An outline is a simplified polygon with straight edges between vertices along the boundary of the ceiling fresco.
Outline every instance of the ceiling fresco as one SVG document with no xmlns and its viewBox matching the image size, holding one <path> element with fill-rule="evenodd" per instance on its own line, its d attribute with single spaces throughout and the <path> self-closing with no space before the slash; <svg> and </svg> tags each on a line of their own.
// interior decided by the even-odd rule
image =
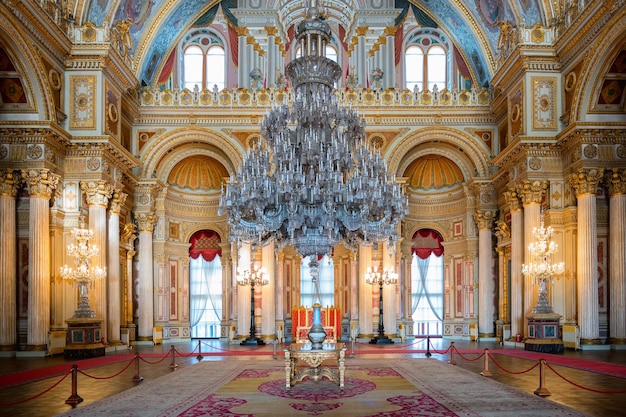
<svg viewBox="0 0 626 417">
<path fill-rule="evenodd" d="M 517 25 L 527 26 L 546 20 L 537 0 L 319 0 L 327 11 L 329 21 L 344 26 L 349 40 L 357 26 L 367 26 L 368 16 L 375 18 L 396 9 L 392 16 L 397 16 L 408 2 L 415 6 L 440 28 L 447 32 L 468 60 L 481 84 L 488 85 L 495 68 L 494 57 L 497 53 L 496 47 L 499 35 L 499 22 L 510 21 Z M 86 16 L 77 16 L 78 22 L 90 21 L 98 26 L 109 25 L 117 20 L 131 19 L 130 32 L 133 44 L 133 53 L 137 78 L 147 85 L 153 85 L 158 71 L 184 33 L 206 12 L 221 1 L 190 0 L 86 0 L 88 7 L 79 7 L 78 0 L 75 10 L 86 10 Z M 273 0 L 222 0 L 225 8 L 230 9 L 235 17 L 243 16 L 241 24 L 245 24 L 246 17 L 254 14 L 273 17 L 274 23 L 284 35 L 289 27 L 302 13 L 303 0 L 291 0 L 280 2 Z"/>
</svg>

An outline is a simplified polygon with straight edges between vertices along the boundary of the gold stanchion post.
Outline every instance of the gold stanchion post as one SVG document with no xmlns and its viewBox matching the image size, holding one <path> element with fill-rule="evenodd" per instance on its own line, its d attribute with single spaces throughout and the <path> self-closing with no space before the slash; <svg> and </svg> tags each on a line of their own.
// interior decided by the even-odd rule
<svg viewBox="0 0 626 417">
<path fill-rule="evenodd" d="M 198 353 L 197 357 L 196 357 L 198 361 L 201 361 L 203 358 L 201 352 L 201 340 L 198 340 Z"/>
<path fill-rule="evenodd" d="M 454 351 L 455 347 L 454 342 L 451 342 L 450 349 L 450 358 L 448 362 L 448 363 L 452 365 L 456 365 L 456 361 L 453 356 Z"/>
<path fill-rule="evenodd" d="M 488 366 L 489 354 L 489 350 L 486 348 L 484 351 L 484 369 L 481 373 L 481 375 L 486 377 L 491 376 L 492 376 L 492 373 L 489 371 Z"/>
<path fill-rule="evenodd" d="M 71 405 L 75 405 L 83 401 L 83 398 L 77 394 L 77 382 L 78 366 L 74 364 L 71 370 L 72 374 L 72 378 L 71 385 L 72 392 L 70 396 L 64 403 Z"/>
<path fill-rule="evenodd" d="M 534 394 L 539 396 L 542 397 L 546 397 L 551 395 L 550 391 L 545 387 L 545 359 L 539 359 L 539 387 L 534 392 Z"/>
<path fill-rule="evenodd" d="M 171 363 L 169 364 L 169 368 L 173 370 L 175 370 L 178 366 L 175 362 L 175 349 L 173 345 L 170 347 L 171 357 Z"/>
<path fill-rule="evenodd" d="M 144 379 L 143 378 L 140 374 L 139 358 L 139 354 L 137 352 L 135 355 L 135 370 L 136 370 L 135 374 L 131 380 L 136 382 L 140 382 Z"/>
</svg>

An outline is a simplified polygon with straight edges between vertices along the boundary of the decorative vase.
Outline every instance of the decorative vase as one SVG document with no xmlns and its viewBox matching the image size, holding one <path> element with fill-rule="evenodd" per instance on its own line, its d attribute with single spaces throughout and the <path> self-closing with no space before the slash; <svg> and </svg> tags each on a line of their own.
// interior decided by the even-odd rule
<svg viewBox="0 0 626 417">
<path fill-rule="evenodd" d="M 326 334 L 322 325 L 321 320 L 321 304 L 317 303 L 313 305 L 313 322 L 308 334 L 308 337 L 312 344 L 312 349 L 317 350 L 323 349 L 323 343 L 326 337 Z"/>
</svg>

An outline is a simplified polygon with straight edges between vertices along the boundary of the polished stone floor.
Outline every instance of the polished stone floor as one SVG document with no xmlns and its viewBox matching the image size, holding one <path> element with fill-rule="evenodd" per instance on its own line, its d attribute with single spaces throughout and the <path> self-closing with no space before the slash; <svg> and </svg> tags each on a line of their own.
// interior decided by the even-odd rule
<svg viewBox="0 0 626 417">
<path fill-rule="evenodd" d="M 212 354 L 202 357 L 203 361 L 242 360 L 282 360 L 282 347 L 271 344 L 260 347 L 242 346 L 224 343 L 214 340 L 206 340 L 172 344 L 135 346 L 131 351 L 125 349 L 107 353 L 107 356 L 137 353 L 145 360 L 135 361 L 131 359 L 84 370 L 91 378 L 78 373 L 76 393 L 83 399 L 79 407 L 128 389 L 140 383 L 132 380 L 138 373 L 145 380 L 157 378 L 198 362 L 197 356 L 199 344 L 203 354 Z M 547 354 L 545 359 L 554 371 L 547 369 L 542 387 L 550 393 L 546 398 L 588 414 L 600 417 L 626 415 L 626 379 L 558 365 L 549 361 L 552 355 Z M 453 355 L 457 366 L 467 369 L 479 375 L 485 370 L 484 356 L 476 360 L 487 349 L 495 361 L 488 361 L 487 366 L 493 379 L 529 393 L 534 393 L 540 386 L 538 367 L 525 373 L 538 361 L 497 354 L 500 349 L 524 351 L 522 345 L 454 340 L 454 346 L 461 354 Z M 0 388 L 0 416 L 33 416 L 44 417 L 51 416 L 72 409 L 65 401 L 72 396 L 71 377 L 56 376 L 51 378 Z M 346 367 L 350 366 L 349 359 L 353 356 L 380 360 L 387 357 L 412 359 L 425 358 L 424 350 L 429 347 L 432 360 L 450 361 L 450 340 L 432 338 L 429 345 L 426 339 L 417 339 L 409 344 L 378 346 L 362 343 L 348 344 Z M 65 360 L 62 355 L 43 358 L 0 358 L 0 375 L 6 375 L 25 370 L 67 364 L 69 370 L 72 364 L 77 364 L 80 370 L 80 361 Z M 626 367 L 626 350 L 575 350 L 567 349 L 561 357 L 607 362 Z M 30 399 L 19 404 L 9 405 L 5 403 L 20 401 Z M 171 348 L 176 348 L 173 361 Z M 253 357 L 246 353 L 257 353 Z"/>
</svg>

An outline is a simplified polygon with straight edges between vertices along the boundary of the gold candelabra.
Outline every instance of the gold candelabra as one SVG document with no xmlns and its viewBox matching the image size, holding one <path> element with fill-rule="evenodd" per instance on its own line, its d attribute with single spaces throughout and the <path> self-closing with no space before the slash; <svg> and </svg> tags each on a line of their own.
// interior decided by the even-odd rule
<svg viewBox="0 0 626 417">
<path fill-rule="evenodd" d="M 395 271 L 388 270 L 382 271 L 379 264 L 379 268 L 375 270 L 373 267 L 366 273 L 365 280 L 367 284 L 379 286 L 379 314 L 378 335 L 372 339 L 371 338 L 370 344 L 393 344 L 394 342 L 389 337 L 384 334 L 383 311 L 383 286 L 386 285 L 396 284 L 398 281 L 398 275 Z"/>
<path fill-rule="evenodd" d="M 263 286 L 268 284 L 268 274 L 264 268 L 259 266 L 257 263 L 253 263 L 250 270 L 239 268 L 237 275 L 237 284 L 243 286 L 250 286 L 251 292 L 251 307 L 250 330 L 250 334 L 245 340 L 240 343 L 240 345 L 264 345 L 264 341 L 256 337 L 255 314 L 255 302 L 254 300 L 255 286 Z"/>
<path fill-rule="evenodd" d="M 75 243 L 68 245 L 67 254 L 74 257 L 75 269 L 66 265 L 60 268 L 60 276 L 64 279 L 70 282 L 79 289 L 79 299 L 77 311 L 75 310 L 73 318 L 95 318 L 95 312 L 90 308 L 88 290 L 90 286 L 93 288 L 95 280 L 101 279 L 106 276 L 106 268 L 90 266 L 90 258 L 99 255 L 99 249 L 94 245 L 90 245 L 90 241 L 93 237 L 93 231 L 82 228 L 76 228 L 71 231 L 71 236 L 75 239 Z"/>
</svg>

